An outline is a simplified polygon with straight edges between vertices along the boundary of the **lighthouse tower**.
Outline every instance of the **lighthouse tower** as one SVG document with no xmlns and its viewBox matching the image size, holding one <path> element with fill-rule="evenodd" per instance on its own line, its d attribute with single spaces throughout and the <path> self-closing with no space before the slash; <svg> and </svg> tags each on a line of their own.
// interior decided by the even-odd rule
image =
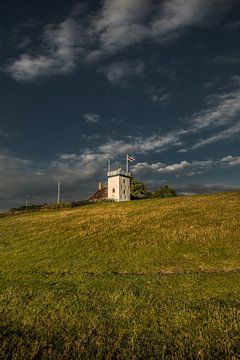
<svg viewBox="0 0 240 360">
<path fill-rule="evenodd" d="M 110 199 L 114 200 L 118 202 L 126 201 L 130 201 L 130 187 L 131 173 L 123 170 L 121 168 L 113 171 L 109 171 L 107 174 L 108 180 L 108 199 Z"/>
</svg>

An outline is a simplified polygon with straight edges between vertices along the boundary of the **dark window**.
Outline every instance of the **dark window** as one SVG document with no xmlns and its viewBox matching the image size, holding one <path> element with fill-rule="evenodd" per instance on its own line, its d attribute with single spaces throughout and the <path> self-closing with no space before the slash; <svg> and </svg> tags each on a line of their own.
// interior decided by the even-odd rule
<svg viewBox="0 0 240 360">
<path fill-rule="evenodd" d="M 112 193 L 115 193 L 115 188 L 113 188 L 112 191 Z"/>
</svg>

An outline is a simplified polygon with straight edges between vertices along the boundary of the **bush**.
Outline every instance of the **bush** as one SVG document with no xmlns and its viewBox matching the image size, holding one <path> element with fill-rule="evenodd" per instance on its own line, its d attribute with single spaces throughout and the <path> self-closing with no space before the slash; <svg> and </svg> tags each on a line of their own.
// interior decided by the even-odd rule
<svg viewBox="0 0 240 360">
<path fill-rule="evenodd" d="M 132 200 L 137 199 L 142 199 L 151 197 L 151 194 L 149 190 L 147 185 L 142 182 L 138 181 L 135 179 L 131 179 L 131 198 Z"/>
<path fill-rule="evenodd" d="M 155 189 L 153 193 L 152 192 L 152 197 L 155 198 L 159 198 L 172 197 L 176 197 L 177 195 L 174 189 L 172 189 L 169 185 L 165 185 L 165 186 Z"/>
</svg>

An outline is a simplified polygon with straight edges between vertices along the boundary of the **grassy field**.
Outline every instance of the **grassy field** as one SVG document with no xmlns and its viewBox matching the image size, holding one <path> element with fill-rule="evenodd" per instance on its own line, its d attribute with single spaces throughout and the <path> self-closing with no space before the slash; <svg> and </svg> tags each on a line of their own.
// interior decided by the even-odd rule
<svg viewBox="0 0 240 360">
<path fill-rule="evenodd" d="M 145 200 L 119 204 L 105 203 L 64 210 L 48 210 L 0 218 L 0 359 L 199 359 L 240 359 L 240 192 L 178 198 Z"/>
</svg>

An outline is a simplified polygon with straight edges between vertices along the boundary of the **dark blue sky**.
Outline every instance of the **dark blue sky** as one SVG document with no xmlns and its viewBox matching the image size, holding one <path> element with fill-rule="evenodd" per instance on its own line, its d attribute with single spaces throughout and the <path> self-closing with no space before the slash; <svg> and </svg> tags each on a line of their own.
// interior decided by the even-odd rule
<svg viewBox="0 0 240 360">
<path fill-rule="evenodd" d="M 2 1 L 0 7 L 0 78 L 1 88 L 0 127 L 0 209 L 22 204 L 28 194 L 32 203 L 54 201 L 56 197 L 56 184 L 59 179 L 62 183 L 63 200 L 85 198 L 95 190 L 97 181 L 105 178 L 108 158 L 112 160 L 112 166 L 124 166 L 127 152 L 138 159 L 131 169 L 138 179 L 148 182 L 151 187 L 168 183 L 180 191 L 190 193 L 240 188 L 240 153 L 239 149 L 240 127 L 240 6 L 238 0 L 104 0 L 100 1 L 21 1 Z"/>
</svg>

